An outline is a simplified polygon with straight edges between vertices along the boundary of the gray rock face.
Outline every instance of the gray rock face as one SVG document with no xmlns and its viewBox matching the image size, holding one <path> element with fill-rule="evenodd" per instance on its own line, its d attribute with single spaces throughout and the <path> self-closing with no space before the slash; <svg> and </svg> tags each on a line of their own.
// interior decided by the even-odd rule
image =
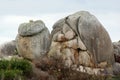
<svg viewBox="0 0 120 80">
<path fill-rule="evenodd" d="M 118 62 L 114 63 L 113 68 L 114 75 L 119 75 L 120 73 L 120 63 L 116 63 Z"/>
<path fill-rule="evenodd" d="M 75 64 L 79 64 L 87 66 L 102 67 L 104 67 L 108 65 L 112 65 L 114 62 L 113 48 L 111 40 L 107 32 L 103 26 L 101 24 L 96 18 L 96 17 L 89 13 L 90 12 L 85 11 L 81 11 L 74 14 L 68 16 L 62 19 L 61 19 L 54 24 L 53 29 L 51 34 L 52 40 L 51 48 L 48 54 L 53 56 L 58 54 L 62 55 L 69 65 Z M 67 57 L 69 56 L 69 58 Z M 69 52 L 69 55 L 68 54 Z"/>
<path fill-rule="evenodd" d="M 22 23 L 19 28 L 18 31 L 19 35 L 24 36 L 31 36 L 41 32 L 45 27 L 45 24 L 40 20 L 38 20 L 34 22 L 32 21 L 29 22 L 31 23 Z"/>
<path fill-rule="evenodd" d="M 50 39 L 50 34 L 44 23 L 42 21 L 38 20 L 39 21 L 34 21 L 33 23 L 33 21 L 29 23 L 24 23 L 20 25 L 18 30 L 18 34 L 16 38 L 17 46 L 18 51 L 20 55 L 31 60 L 34 59 L 40 58 L 43 54 L 46 54 L 49 49 L 50 43 L 51 42 Z"/>
<path fill-rule="evenodd" d="M 12 56 L 16 54 L 17 53 L 16 50 L 16 43 L 13 39 L 13 41 L 11 41 L 1 45 L 0 48 L 0 57 L 2 58 L 6 56 Z"/>
<path fill-rule="evenodd" d="M 113 42 L 114 52 L 113 52 L 115 56 L 115 61 L 120 63 L 120 41 L 118 42 Z"/>
</svg>

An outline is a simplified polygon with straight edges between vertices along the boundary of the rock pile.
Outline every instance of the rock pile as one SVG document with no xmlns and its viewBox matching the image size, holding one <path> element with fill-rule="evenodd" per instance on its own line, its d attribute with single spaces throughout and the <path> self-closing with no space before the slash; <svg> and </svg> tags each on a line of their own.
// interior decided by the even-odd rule
<svg viewBox="0 0 120 80">
<path fill-rule="evenodd" d="M 71 66 L 75 64 L 80 65 L 94 67 L 99 67 L 103 68 L 114 63 L 113 48 L 111 40 L 107 32 L 103 26 L 101 24 L 96 18 L 96 17 L 89 13 L 90 12 L 85 11 L 81 11 L 74 14 L 68 16 L 62 19 L 61 19 L 54 24 L 53 29 L 51 35 L 52 41 L 49 53 L 48 54 L 49 56 L 56 57 L 62 57 L 65 61 L 65 65 L 70 67 Z"/>
<path fill-rule="evenodd" d="M 51 36 L 49 31 L 41 20 L 33 21 L 32 20 L 28 23 L 21 23 L 18 29 L 18 34 L 15 42 L 10 42 L 12 43 L 7 44 L 6 48 L 4 47 L 0 48 L 0 56 L 1 58 L 1 54 L 8 55 L 8 52 L 13 53 L 15 52 L 11 52 L 8 50 L 14 51 L 17 47 L 18 54 L 24 58 L 26 58 L 31 61 L 33 65 L 33 69 L 37 76 L 41 75 L 44 71 L 42 72 L 41 66 L 44 67 L 41 60 L 43 59 L 47 63 L 49 64 L 50 62 L 52 63 L 50 60 L 51 58 L 62 59 L 64 63 L 63 64 L 69 68 L 75 69 L 75 70 L 83 72 L 86 72 L 90 74 L 96 74 L 101 71 L 110 73 L 110 74 L 114 72 L 119 73 L 120 71 L 119 67 L 120 67 L 119 63 L 114 63 L 116 62 L 114 61 L 120 62 L 120 42 L 112 44 L 111 40 L 107 32 L 100 22 L 99 22 L 95 16 L 86 11 L 82 11 L 75 13 L 68 16 L 59 20 L 53 25 L 53 29 L 51 33 Z M 46 77 L 50 73 L 46 72 L 45 74 L 47 74 Z M 114 54 L 115 56 L 115 60 L 114 59 Z"/>
</svg>

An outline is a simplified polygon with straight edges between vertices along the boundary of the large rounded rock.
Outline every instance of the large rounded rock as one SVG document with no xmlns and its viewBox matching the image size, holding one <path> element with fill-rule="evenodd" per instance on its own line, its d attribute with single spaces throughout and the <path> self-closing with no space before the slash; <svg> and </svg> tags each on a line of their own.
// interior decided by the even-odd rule
<svg viewBox="0 0 120 80">
<path fill-rule="evenodd" d="M 74 14 L 68 16 L 64 18 L 59 20 L 59 21 L 54 24 L 53 29 L 51 34 L 52 40 L 51 48 L 49 53 L 52 54 L 52 49 L 54 54 L 55 52 L 57 55 L 57 52 L 63 54 L 63 56 L 68 56 L 67 55 L 68 54 L 67 52 L 69 51 L 65 51 L 66 48 L 71 50 L 71 48 L 75 50 L 75 53 L 72 52 L 72 53 L 69 52 L 74 58 L 78 58 L 76 59 L 71 59 L 71 62 L 68 63 L 74 64 L 74 62 L 77 62 L 77 64 L 81 64 L 86 66 L 103 67 L 110 65 L 112 65 L 114 62 L 113 48 L 112 43 L 107 31 L 105 29 L 97 19 L 97 18 L 88 12 L 86 11 L 81 11 Z M 61 46 L 60 47 L 56 47 L 56 46 L 57 45 Z M 54 43 L 56 42 L 58 43 L 55 45 Z M 76 60 L 77 61 L 72 61 L 72 60 Z M 54 49 L 55 47 L 55 51 Z M 66 53 L 66 55 L 64 54 Z M 58 50 L 59 49 L 61 50 Z M 79 59 L 80 58 L 82 59 Z M 89 59 L 86 59 L 87 58 Z"/>
<path fill-rule="evenodd" d="M 90 53 L 91 53 L 94 58 L 94 62 L 97 63 L 103 62 L 106 61 L 110 64 L 112 64 L 114 60 L 114 57 L 112 53 L 113 51 L 112 43 L 110 38 L 107 32 L 103 26 L 101 24 L 96 18 L 96 17 L 92 15 L 88 12 L 82 11 L 83 12 L 78 12 L 68 17 L 68 22 L 71 26 L 73 30 L 77 33 L 78 33 L 79 36 L 87 48 Z"/>
<path fill-rule="evenodd" d="M 18 52 L 20 55 L 31 60 L 34 59 L 40 58 L 43 54 L 46 54 L 49 49 L 50 43 L 50 34 L 44 23 L 40 20 L 36 21 L 32 21 L 29 23 L 24 23 L 20 25 L 18 30 L 18 34 L 16 38 L 16 41 Z"/>
</svg>

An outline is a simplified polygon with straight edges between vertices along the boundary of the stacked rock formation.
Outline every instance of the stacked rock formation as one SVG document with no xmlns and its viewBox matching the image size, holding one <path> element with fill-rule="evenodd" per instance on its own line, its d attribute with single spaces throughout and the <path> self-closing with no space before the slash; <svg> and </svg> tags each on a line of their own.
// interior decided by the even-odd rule
<svg viewBox="0 0 120 80">
<path fill-rule="evenodd" d="M 52 41 L 49 53 L 48 54 L 49 56 L 56 57 L 62 57 L 64 61 L 65 59 L 65 64 L 66 66 L 70 66 L 74 64 L 93 67 L 99 67 L 103 68 L 112 65 L 114 62 L 113 48 L 111 40 L 106 30 L 105 29 L 97 19 L 97 18 L 88 12 L 86 11 L 81 11 L 74 14 L 68 16 L 62 19 L 61 19 L 54 24 L 53 29 L 51 35 Z"/>
<path fill-rule="evenodd" d="M 16 44 L 19 55 L 21 55 L 23 57 L 31 60 L 35 59 L 39 59 L 40 57 L 48 52 L 51 40 L 50 42 L 50 35 L 49 31 L 46 27 L 44 23 L 40 20 L 36 20 L 38 21 L 31 21 L 28 23 L 23 23 L 19 26 L 18 33 L 18 34 L 16 38 Z"/>
</svg>

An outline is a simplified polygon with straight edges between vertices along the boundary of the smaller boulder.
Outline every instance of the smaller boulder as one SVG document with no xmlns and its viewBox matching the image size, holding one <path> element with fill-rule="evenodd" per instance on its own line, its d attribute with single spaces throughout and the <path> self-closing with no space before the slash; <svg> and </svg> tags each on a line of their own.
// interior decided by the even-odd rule
<svg viewBox="0 0 120 80">
<path fill-rule="evenodd" d="M 114 63 L 113 67 L 113 71 L 114 75 L 119 75 L 120 73 L 120 63 L 116 63 L 118 62 Z"/>
<path fill-rule="evenodd" d="M 0 48 L 0 56 L 1 58 L 7 56 L 12 56 L 17 54 L 16 45 L 16 41 L 14 40 L 9 42 L 8 42 L 1 45 Z"/>
<path fill-rule="evenodd" d="M 18 34 L 16 38 L 16 44 L 19 55 L 20 55 L 25 58 L 30 59 L 28 60 L 38 59 L 43 55 L 44 55 L 48 52 L 51 41 L 50 40 L 50 33 L 46 26 L 45 25 L 41 20 L 36 20 L 38 21 L 31 21 L 28 23 L 24 23 L 20 24 L 18 31 Z"/>
<path fill-rule="evenodd" d="M 113 42 L 114 51 L 113 54 L 114 52 L 115 61 L 120 63 L 120 41 L 118 42 Z"/>
</svg>

